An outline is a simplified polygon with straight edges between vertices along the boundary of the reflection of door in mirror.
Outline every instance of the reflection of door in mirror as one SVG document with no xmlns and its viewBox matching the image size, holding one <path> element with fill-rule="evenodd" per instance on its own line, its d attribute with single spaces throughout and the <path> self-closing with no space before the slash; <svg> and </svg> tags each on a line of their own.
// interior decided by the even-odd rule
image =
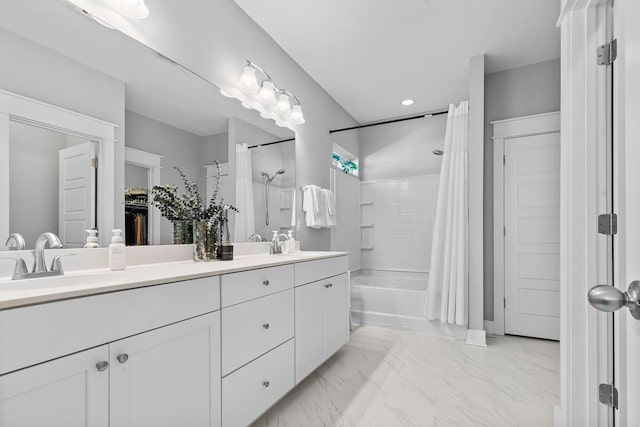
<svg viewBox="0 0 640 427">
<path fill-rule="evenodd" d="M 84 243 L 85 229 L 96 227 L 97 221 L 96 197 L 97 191 L 96 171 L 93 160 L 96 156 L 96 144 L 86 139 L 23 123 L 11 121 L 9 127 L 9 157 L 10 161 L 9 182 L 9 225 L 11 232 L 18 232 L 24 235 L 27 245 L 31 247 L 39 234 L 49 231 L 57 233 L 65 247 L 82 247 Z"/>
<path fill-rule="evenodd" d="M 144 151 L 125 147 L 125 239 L 126 245 L 131 246 L 158 244 L 160 240 L 160 220 L 159 211 L 149 206 L 149 194 L 154 185 L 160 185 L 160 172 L 162 156 Z"/>
</svg>

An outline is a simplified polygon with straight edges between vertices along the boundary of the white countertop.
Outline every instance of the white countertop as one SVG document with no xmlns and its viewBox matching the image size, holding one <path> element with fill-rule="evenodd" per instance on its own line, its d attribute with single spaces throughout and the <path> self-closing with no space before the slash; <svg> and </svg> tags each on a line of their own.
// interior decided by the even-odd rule
<svg viewBox="0 0 640 427">
<path fill-rule="evenodd" d="M 224 261 L 202 262 L 184 261 L 132 266 L 122 271 L 111 271 L 107 269 L 98 269 L 72 272 L 59 276 L 32 279 L 0 281 L 0 310 L 15 308 L 28 305 L 44 303 L 111 292 L 205 277 L 221 275 L 235 272 L 294 263 L 348 255 L 346 252 L 320 252 L 304 251 L 290 254 L 274 255 L 254 255 L 238 256 L 232 261 Z"/>
</svg>

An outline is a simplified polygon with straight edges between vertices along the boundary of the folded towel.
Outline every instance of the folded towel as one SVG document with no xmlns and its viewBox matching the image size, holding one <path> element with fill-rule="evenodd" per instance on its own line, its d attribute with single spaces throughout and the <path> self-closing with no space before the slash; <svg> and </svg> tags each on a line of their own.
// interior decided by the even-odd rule
<svg viewBox="0 0 640 427">
<path fill-rule="evenodd" d="M 337 225 L 336 210 L 335 195 L 333 191 L 326 189 L 322 189 L 325 206 L 325 211 L 326 221 L 327 227 L 336 227 Z"/>
<path fill-rule="evenodd" d="M 303 188 L 303 210 L 305 213 L 305 222 L 308 227 L 319 229 L 327 226 L 327 217 L 326 198 L 322 190 L 318 187 L 314 185 L 308 185 Z"/>
</svg>

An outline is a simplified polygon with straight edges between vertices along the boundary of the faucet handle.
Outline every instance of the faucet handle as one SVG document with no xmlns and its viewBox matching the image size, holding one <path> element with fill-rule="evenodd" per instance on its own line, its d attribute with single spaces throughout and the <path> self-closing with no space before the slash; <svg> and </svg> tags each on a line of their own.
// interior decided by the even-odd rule
<svg viewBox="0 0 640 427">
<path fill-rule="evenodd" d="M 15 262 L 15 266 L 13 275 L 11 280 L 16 280 L 29 273 L 25 262 L 23 258 L 19 257 L 14 258 L 12 257 L 0 257 L 0 259 L 5 260 L 11 260 Z"/>
<path fill-rule="evenodd" d="M 24 250 L 26 247 L 26 245 L 24 237 L 19 233 L 11 233 L 5 242 L 5 246 L 10 250 Z"/>
<path fill-rule="evenodd" d="M 70 254 L 64 254 L 58 255 L 54 257 L 51 264 L 50 271 L 54 271 L 59 273 L 60 275 L 64 275 L 64 270 L 63 270 L 61 258 L 67 256 L 74 256 L 77 254 L 73 253 L 68 253 Z"/>
</svg>

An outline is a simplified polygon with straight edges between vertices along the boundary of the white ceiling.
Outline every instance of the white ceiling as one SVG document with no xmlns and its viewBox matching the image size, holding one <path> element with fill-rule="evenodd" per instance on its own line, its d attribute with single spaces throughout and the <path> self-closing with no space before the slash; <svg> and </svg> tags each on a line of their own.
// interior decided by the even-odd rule
<svg viewBox="0 0 640 427">
<path fill-rule="evenodd" d="M 468 59 L 479 54 L 486 54 L 486 72 L 491 73 L 560 57 L 560 34 L 555 25 L 560 9 L 560 0 L 268 0 L 234 0 L 238 5 L 255 21 L 314 79 L 360 123 L 421 112 L 439 110 L 468 96 Z M 417 102 L 411 107 L 401 107 L 400 100 L 413 97 Z"/>
</svg>

